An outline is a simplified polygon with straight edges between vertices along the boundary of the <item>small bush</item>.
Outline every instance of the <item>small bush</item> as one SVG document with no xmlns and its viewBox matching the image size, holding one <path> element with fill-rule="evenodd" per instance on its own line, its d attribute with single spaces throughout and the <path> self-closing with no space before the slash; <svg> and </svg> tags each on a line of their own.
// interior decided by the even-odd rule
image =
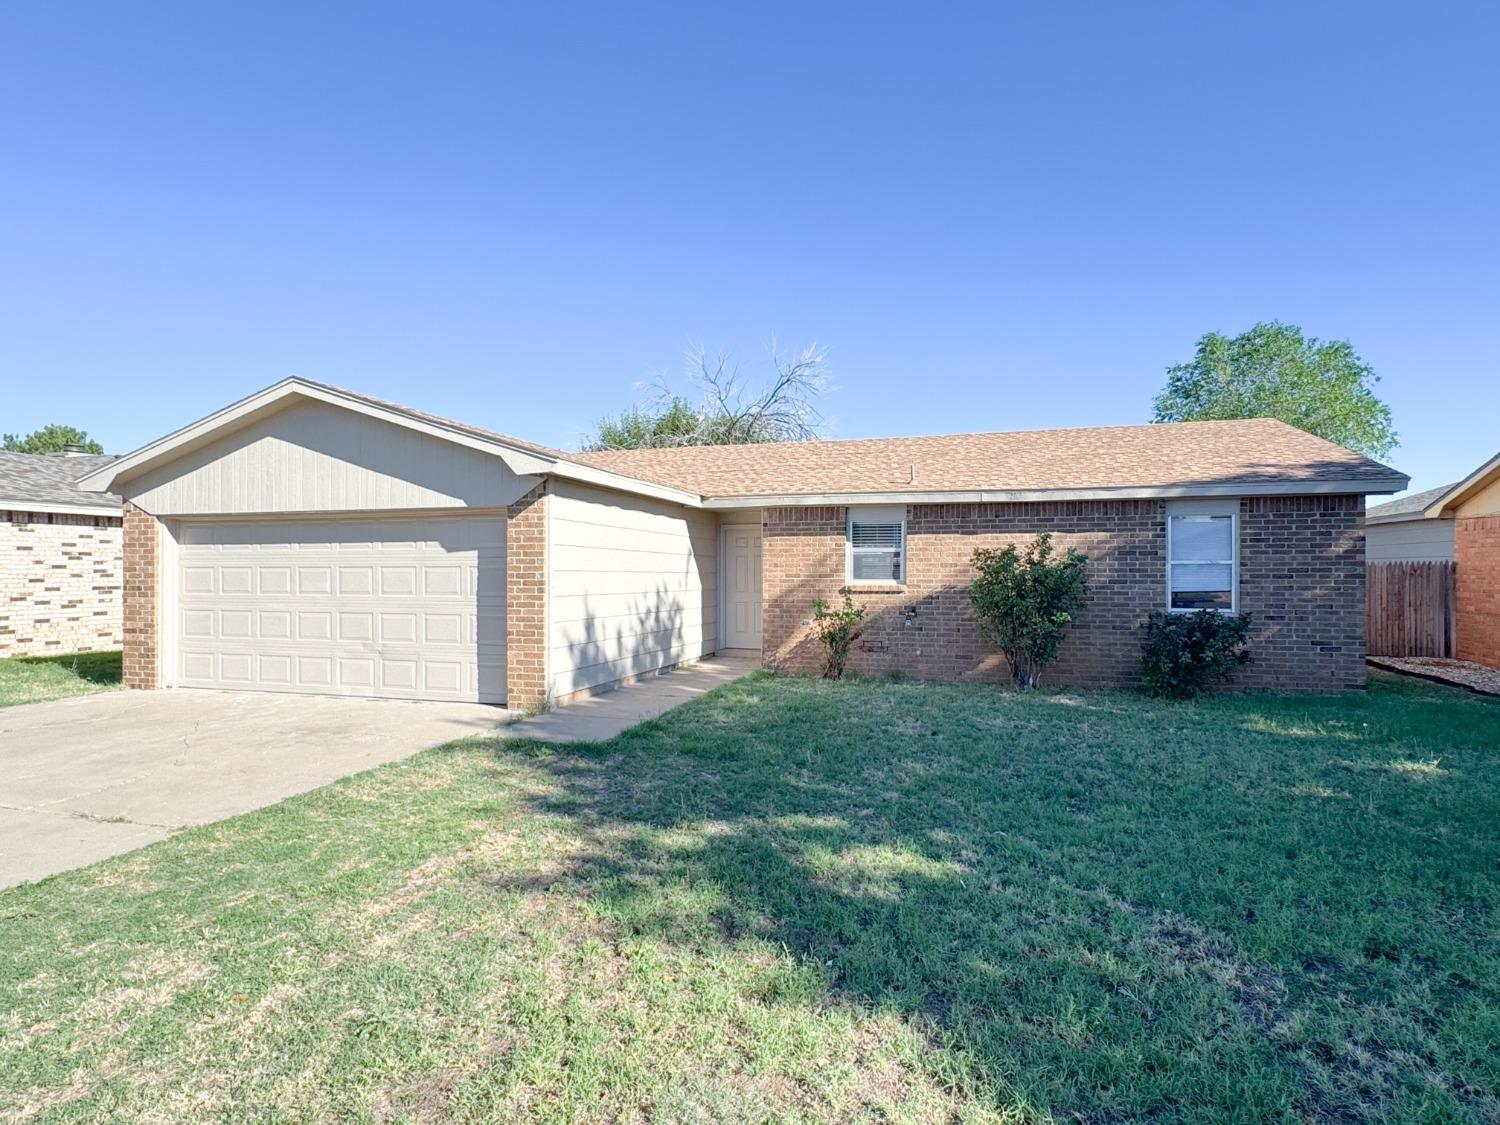
<svg viewBox="0 0 1500 1125">
<path fill-rule="evenodd" d="M 1053 558 L 1050 533 L 1043 532 L 1022 551 L 1012 544 L 1000 549 L 977 549 L 971 561 L 979 574 L 968 591 L 982 630 L 1007 657 L 1014 682 L 1025 690 L 1036 687 L 1044 667 L 1053 662 L 1068 624 L 1083 604 L 1087 586 L 1085 573 L 1086 557 L 1071 548 L 1060 558 Z"/>
<path fill-rule="evenodd" d="M 1143 652 L 1143 671 L 1146 694 L 1156 697 L 1175 699 L 1192 699 L 1213 683 L 1232 681 L 1235 667 L 1251 662 L 1251 657 L 1246 645 L 1251 619 L 1247 613 L 1234 616 L 1206 610 L 1188 614 L 1153 613 L 1146 626 L 1147 636 Z"/>
<path fill-rule="evenodd" d="M 863 606 L 856 605 L 849 595 L 845 593 L 842 608 L 830 608 L 821 597 L 814 603 L 814 625 L 819 638 L 827 650 L 823 676 L 830 679 L 842 679 L 849 653 L 853 645 L 862 636 L 862 622 L 866 612 Z"/>
</svg>

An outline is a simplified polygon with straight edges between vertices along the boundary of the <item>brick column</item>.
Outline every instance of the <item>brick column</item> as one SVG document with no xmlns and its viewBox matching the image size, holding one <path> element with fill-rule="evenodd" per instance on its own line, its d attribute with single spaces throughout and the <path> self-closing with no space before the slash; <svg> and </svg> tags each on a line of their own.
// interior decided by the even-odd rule
<svg viewBox="0 0 1500 1125">
<path fill-rule="evenodd" d="M 123 507 L 123 681 L 128 688 L 155 689 L 160 684 L 158 620 L 160 553 L 160 526 L 155 518 L 127 501 Z"/>
<path fill-rule="evenodd" d="M 1456 654 L 1458 658 L 1500 668 L 1500 516 L 1460 517 L 1455 522 L 1456 602 Z"/>
<path fill-rule="evenodd" d="M 820 597 L 835 607 L 841 603 L 841 590 L 845 583 L 846 508 L 829 506 L 770 508 L 763 511 L 762 548 L 763 660 L 767 665 L 790 673 L 814 674 L 821 669 L 825 654 L 807 621 L 812 617 L 814 602 Z"/>
<path fill-rule="evenodd" d="M 547 703 L 546 662 L 546 611 L 547 549 L 546 534 L 547 482 L 543 481 L 508 508 L 506 541 L 507 553 L 507 706 L 514 709 L 537 707 Z"/>
</svg>

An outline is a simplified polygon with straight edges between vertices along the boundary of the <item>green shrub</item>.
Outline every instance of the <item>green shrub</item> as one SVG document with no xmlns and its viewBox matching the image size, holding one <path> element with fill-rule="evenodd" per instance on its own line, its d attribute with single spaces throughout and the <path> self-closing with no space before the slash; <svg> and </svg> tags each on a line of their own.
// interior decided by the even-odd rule
<svg viewBox="0 0 1500 1125">
<path fill-rule="evenodd" d="M 866 612 L 863 606 L 856 605 L 846 592 L 842 608 L 830 608 L 821 597 L 814 603 L 814 625 L 819 638 L 827 650 L 823 675 L 827 678 L 837 680 L 843 677 L 848 656 L 853 644 L 862 636 L 862 622 Z"/>
<path fill-rule="evenodd" d="M 1083 604 L 1086 590 L 1086 557 L 1071 548 L 1060 558 L 1053 558 L 1050 533 L 1040 533 L 1022 552 L 1013 544 L 997 550 L 984 548 L 974 551 L 973 564 L 979 573 L 970 587 L 970 598 L 982 630 L 1008 658 L 1014 682 L 1024 689 L 1035 688 L 1044 667 L 1054 661 L 1065 630 Z"/>
<path fill-rule="evenodd" d="M 1251 619 L 1249 614 L 1231 615 L 1201 609 L 1191 614 L 1156 612 L 1148 620 L 1142 663 L 1146 694 L 1151 696 L 1175 699 L 1192 699 L 1213 683 L 1232 681 L 1235 667 L 1251 662 L 1251 657 L 1246 645 Z"/>
</svg>

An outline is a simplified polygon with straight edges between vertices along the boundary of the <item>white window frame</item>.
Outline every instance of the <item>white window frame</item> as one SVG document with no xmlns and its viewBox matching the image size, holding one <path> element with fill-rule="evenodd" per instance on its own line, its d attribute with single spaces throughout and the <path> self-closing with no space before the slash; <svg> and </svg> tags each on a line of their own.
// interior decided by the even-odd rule
<svg viewBox="0 0 1500 1125">
<path fill-rule="evenodd" d="M 851 507 L 847 510 L 845 534 L 845 584 L 854 587 L 872 587 L 898 585 L 905 585 L 908 565 L 906 507 Z M 898 578 L 864 579 L 855 579 L 853 571 L 854 548 L 853 543 L 853 526 L 857 516 L 861 523 L 900 523 L 901 537 L 899 550 L 900 574 Z"/>
<path fill-rule="evenodd" d="M 1168 613 L 1185 614 L 1199 612 L 1205 609 L 1215 613 L 1235 614 L 1239 612 L 1240 560 L 1240 526 L 1239 503 L 1237 498 L 1222 500 L 1189 500 L 1169 501 L 1166 506 L 1166 547 L 1165 608 Z M 1172 605 L 1173 583 L 1173 567 L 1172 534 L 1173 518 L 1184 516 L 1213 516 L 1230 518 L 1232 557 L 1229 561 L 1231 567 L 1231 607 L 1176 607 Z M 1227 560 L 1212 560 L 1219 563 Z"/>
</svg>

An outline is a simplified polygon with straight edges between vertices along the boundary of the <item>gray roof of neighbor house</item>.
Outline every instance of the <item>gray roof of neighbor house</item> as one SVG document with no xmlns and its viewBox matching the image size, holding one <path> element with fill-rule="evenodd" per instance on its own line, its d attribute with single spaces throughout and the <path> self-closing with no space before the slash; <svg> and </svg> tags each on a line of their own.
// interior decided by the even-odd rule
<svg viewBox="0 0 1500 1125">
<path fill-rule="evenodd" d="M 568 454 L 575 461 L 720 498 L 839 493 L 956 492 L 978 490 L 1108 490 L 1253 486 L 1266 492 L 1278 485 L 1325 486 L 1374 492 L 1395 490 L 1406 478 L 1391 468 L 1272 418 L 917 437 L 667 448 Z"/>
<path fill-rule="evenodd" d="M 1400 520 L 1424 518 L 1424 509 L 1441 496 L 1456 486 L 1452 483 L 1439 487 L 1409 494 L 1398 499 L 1367 507 L 1366 523 L 1396 522 Z"/>
<path fill-rule="evenodd" d="M 0 509 L 26 511 L 65 509 L 120 509 L 120 498 L 112 494 L 80 491 L 77 486 L 78 479 L 105 466 L 117 458 L 113 455 L 43 455 L 0 451 Z"/>
</svg>

